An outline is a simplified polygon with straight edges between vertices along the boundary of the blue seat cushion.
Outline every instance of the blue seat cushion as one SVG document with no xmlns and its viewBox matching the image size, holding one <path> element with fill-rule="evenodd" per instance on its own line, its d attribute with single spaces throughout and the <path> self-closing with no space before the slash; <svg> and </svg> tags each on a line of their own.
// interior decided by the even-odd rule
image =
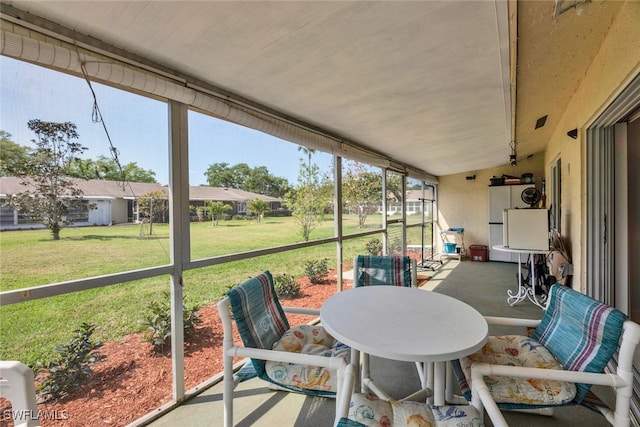
<svg viewBox="0 0 640 427">
<path fill-rule="evenodd" d="M 560 284 L 554 284 L 550 291 L 550 301 L 540 323 L 533 333 L 532 338 L 548 349 L 558 360 L 566 370 L 597 373 L 603 372 L 617 348 L 626 316 L 620 311 Z M 576 402 L 581 403 L 591 386 L 587 384 L 577 384 Z"/>
</svg>

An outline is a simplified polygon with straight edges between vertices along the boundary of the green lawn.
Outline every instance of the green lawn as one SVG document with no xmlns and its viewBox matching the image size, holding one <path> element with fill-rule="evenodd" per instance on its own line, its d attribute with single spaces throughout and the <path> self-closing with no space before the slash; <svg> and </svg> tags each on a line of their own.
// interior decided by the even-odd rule
<svg viewBox="0 0 640 427">
<path fill-rule="evenodd" d="M 170 249 L 168 225 L 155 224 L 151 237 L 140 238 L 140 227 L 135 225 L 71 228 L 63 229 L 60 241 L 53 241 L 47 230 L 26 230 L 0 233 L 0 263 L 1 273 L 0 290 L 16 289 L 148 267 L 168 264 Z M 0 360 L 19 360 L 30 365 L 40 358 L 45 358 L 53 354 L 56 345 L 67 342 L 72 331 L 84 321 L 97 324 L 96 338 L 103 341 L 117 340 L 126 334 L 140 331 L 142 318 L 149 301 L 160 298 L 170 287 L 169 276 L 153 278 L 0 307 Z M 297 277 L 302 276 L 305 261 L 328 258 L 330 268 L 335 268 L 336 246 L 332 243 L 289 252 L 222 264 L 217 266 L 187 271 L 184 276 L 184 289 L 187 305 L 195 304 L 204 305 L 218 300 L 228 288 L 266 269 L 276 274 L 288 273 Z M 250 221 L 225 221 L 215 228 L 209 222 L 191 224 L 191 259 L 199 259 L 300 242 L 299 231 L 292 218 L 265 218 L 261 224 Z M 348 263 L 356 253 L 364 253 L 364 243 L 375 236 L 344 241 L 344 261 Z M 311 234 L 312 239 L 331 237 L 334 233 L 333 218 L 329 218 Z M 356 218 L 345 218 L 344 235 L 358 231 Z M 367 219 L 367 224 L 381 224 L 380 215 Z"/>
</svg>

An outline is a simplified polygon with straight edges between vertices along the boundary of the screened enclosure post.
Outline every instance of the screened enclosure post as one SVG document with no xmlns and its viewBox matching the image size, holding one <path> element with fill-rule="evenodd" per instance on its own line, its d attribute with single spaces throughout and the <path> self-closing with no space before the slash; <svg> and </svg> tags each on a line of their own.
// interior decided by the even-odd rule
<svg viewBox="0 0 640 427">
<path fill-rule="evenodd" d="M 171 264 L 172 268 L 171 279 L 171 347 L 172 351 L 173 397 L 175 401 L 181 401 L 185 396 L 184 377 L 184 338 L 183 315 L 183 266 L 190 258 L 189 235 L 189 218 L 188 214 L 189 196 L 188 167 L 188 138 L 187 105 L 174 101 L 169 101 L 168 105 L 169 123 L 169 160 L 170 166 L 169 189 L 171 244 Z"/>
<path fill-rule="evenodd" d="M 383 254 L 388 256 L 389 252 L 388 249 L 389 241 L 388 228 L 387 213 L 388 205 L 386 196 L 387 188 L 387 169 L 382 169 L 382 206 L 382 217 L 383 239 Z"/>
<path fill-rule="evenodd" d="M 407 253 L 407 179 L 406 175 L 401 175 L 401 193 L 403 196 L 401 207 L 402 211 L 402 227 L 401 234 L 402 250 L 401 254 L 406 257 Z"/>
<path fill-rule="evenodd" d="M 336 267 L 337 289 L 338 292 L 342 291 L 343 287 L 343 277 L 342 273 L 343 267 L 343 244 L 342 240 L 343 234 L 343 223 L 342 216 L 343 212 L 342 205 L 342 159 L 340 156 L 334 155 L 334 218 L 335 236 L 337 237 L 336 248 Z"/>
</svg>

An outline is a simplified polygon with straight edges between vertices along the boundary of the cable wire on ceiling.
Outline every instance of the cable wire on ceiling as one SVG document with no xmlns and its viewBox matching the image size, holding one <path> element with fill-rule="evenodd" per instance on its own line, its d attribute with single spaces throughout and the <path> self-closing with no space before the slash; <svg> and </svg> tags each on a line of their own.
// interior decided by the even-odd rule
<svg viewBox="0 0 640 427">
<path fill-rule="evenodd" d="M 72 73 L 86 73 L 92 78 L 125 90 L 139 92 L 165 99 L 175 100 L 206 114 L 269 134 L 284 140 L 344 157 L 366 162 L 387 169 L 391 160 L 388 156 L 365 147 L 355 142 L 307 124 L 260 105 L 255 105 L 234 94 L 224 93 L 217 94 L 217 88 L 202 88 L 193 83 L 158 73 L 155 68 L 130 60 L 124 61 L 107 51 L 82 42 L 67 36 L 62 37 L 48 30 L 44 39 L 38 39 L 18 33 L 14 30 L 26 24 L 23 19 L 15 18 L 13 28 L 0 30 L 0 54 L 25 60 L 41 65 Z M 404 164 L 407 174 L 422 180 L 437 183 L 437 177 Z M 84 67 L 81 67 L 75 53 L 80 47 L 83 51 Z M 30 33 L 39 33 L 40 27 L 36 24 L 29 24 Z M 51 43 L 50 38 L 56 39 L 57 43 Z"/>
<path fill-rule="evenodd" d="M 82 74 L 91 92 L 93 100 L 92 111 L 92 122 L 101 124 L 103 128 L 109 144 L 109 152 L 117 167 L 121 179 L 116 181 L 122 188 L 123 192 L 128 187 L 134 199 L 138 201 L 138 196 L 135 192 L 131 183 L 125 173 L 119 158 L 120 152 L 114 145 L 99 107 L 98 100 L 88 73 L 86 69 L 86 65 L 87 61 L 82 60 L 76 44 L 76 53 Z M 167 257 L 167 259 L 171 259 L 167 250 L 163 245 L 160 239 L 156 240 Z M 145 236 L 145 223 L 143 219 L 141 223 L 140 234 L 141 238 Z M 153 208 L 149 213 L 153 218 Z M 97 169 L 96 171 L 97 178 L 100 179 Z M 151 233 L 150 228 L 149 226 L 149 233 Z"/>
<path fill-rule="evenodd" d="M 77 45 L 76 46 L 76 53 L 82 74 L 91 92 L 93 100 L 92 113 L 92 123 L 101 123 L 109 144 L 109 151 L 118 168 L 119 174 L 122 179 L 117 181 L 121 185 L 123 190 L 129 182 L 125 174 L 119 159 L 119 150 L 114 145 L 99 107 L 97 97 L 86 69 L 86 61 L 82 60 Z M 129 184 L 129 186 L 133 193 L 133 190 Z"/>
</svg>

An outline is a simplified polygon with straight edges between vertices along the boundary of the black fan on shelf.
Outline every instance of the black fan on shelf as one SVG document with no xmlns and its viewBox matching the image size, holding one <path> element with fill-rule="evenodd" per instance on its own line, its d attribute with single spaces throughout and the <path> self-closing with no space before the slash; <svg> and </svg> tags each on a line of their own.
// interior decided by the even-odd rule
<svg viewBox="0 0 640 427">
<path fill-rule="evenodd" d="M 530 187 L 523 190 L 521 194 L 521 198 L 523 202 L 529 204 L 530 208 L 534 208 L 536 204 L 540 202 L 541 198 L 541 192 L 534 187 Z"/>
</svg>

